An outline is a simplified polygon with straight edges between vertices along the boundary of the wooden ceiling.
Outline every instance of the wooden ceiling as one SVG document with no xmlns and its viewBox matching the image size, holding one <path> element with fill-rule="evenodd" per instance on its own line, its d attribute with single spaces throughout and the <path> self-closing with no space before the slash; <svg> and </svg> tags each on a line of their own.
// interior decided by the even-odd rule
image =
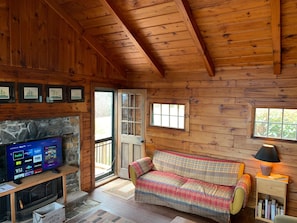
<svg viewBox="0 0 297 223">
<path fill-rule="evenodd" d="M 113 64 L 116 68 L 127 75 L 132 74 L 155 74 L 163 77 L 168 72 L 186 72 L 207 71 L 210 76 L 214 76 L 218 69 L 230 69 L 248 67 L 272 67 L 272 74 L 281 74 L 283 64 L 297 64 L 297 3 L 293 0 L 267 0 L 141 0 L 42 0 L 54 10 L 74 29 L 100 54 Z"/>
</svg>

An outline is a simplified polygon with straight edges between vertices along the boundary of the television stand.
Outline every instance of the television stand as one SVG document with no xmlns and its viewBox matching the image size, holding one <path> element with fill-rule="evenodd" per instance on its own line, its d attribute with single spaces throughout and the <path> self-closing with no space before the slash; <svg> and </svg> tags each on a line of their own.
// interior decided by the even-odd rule
<svg viewBox="0 0 297 223">
<path fill-rule="evenodd" d="M 51 170 L 53 174 L 54 173 L 60 173 L 60 170 L 57 168 L 55 168 Z"/>
<path fill-rule="evenodd" d="M 70 174 L 74 173 L 78 171 L 78 167 L 71 166 L 67 165 L 65 165 L 58 168 L 59 172 L 60 173 L 53 173 L 52 171 L 48 171 L 35 175 L 30 176 L 22 179 L 22 183 L 20 184 L 16 184 L 12 181 L 8 182 L 6 182 L 7 184 L 13 187 L 14 188 L 4 192 L 0 192 L 0 197 L 3 197 L 9 195 L 10 197 L 11 222 L 14 223 L 16 222 L 16 216 L 15 193 L 30 187 L 55 179 L 62 177 L 63 201 L 64 204 L 68 203 L 67 202 L 67 194 L 66 177 L 69 173 Z"/>
</svg>

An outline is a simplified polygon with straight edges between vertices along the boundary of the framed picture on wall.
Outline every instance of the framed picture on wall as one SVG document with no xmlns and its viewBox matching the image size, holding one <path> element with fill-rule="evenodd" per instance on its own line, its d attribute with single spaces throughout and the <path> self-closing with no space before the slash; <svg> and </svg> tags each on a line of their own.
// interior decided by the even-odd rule
<svg viewBox="0 0 297 223">
<path fill-rule="evenodd" d="M 66 101 L 65 94 L 65 86 L 61 85 L 47 85 L 46 88 L 47 95 L 46 96 L 46 100 L 48 103 L 57 102 L 64 102 Z"/>
<path fill-rule="evenodd" d="M 41 84 L 27 83 L 19 83 L 18 86 L 19 102 L 24 103 L 34 103 L 41 102 L 42 100 L 42 86 Z"/>
<path fill-rule="evenodd" d="M 84 100 L 84 87 L 80 86 L 72 86 L 68 87 L 68 101 L 71 102 L 83 102 Z"/>
<path fill-rule="evenodd" d="M 15 102 L 15 84 L 12 82 L 0 82 L 0 103 L 10 103 Z"/>
</svg>

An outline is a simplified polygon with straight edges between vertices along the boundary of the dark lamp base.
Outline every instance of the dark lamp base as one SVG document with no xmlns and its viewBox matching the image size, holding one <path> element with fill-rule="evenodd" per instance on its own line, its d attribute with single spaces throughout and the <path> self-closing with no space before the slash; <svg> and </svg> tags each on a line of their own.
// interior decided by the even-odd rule
<svg viewBox="0 0 297 223">
<path fill-rule="evenodd" d="M 271 171 L 272 169 L 272 165 L 268 165 L 262 164 L 260 166 L 262 174 L 262 175 L 266 176 L 270 176 Z"/>
</svg>

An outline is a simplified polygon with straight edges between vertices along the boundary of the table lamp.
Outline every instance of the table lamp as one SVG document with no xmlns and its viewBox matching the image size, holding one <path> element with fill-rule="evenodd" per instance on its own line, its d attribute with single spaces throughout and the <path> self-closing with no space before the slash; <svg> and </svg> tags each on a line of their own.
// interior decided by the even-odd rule
<svg viewBox="0 0 297 223">
<path fill-rule="evenodd" d="M 263 144 L 254 157 L 257 159 L 262 161 L 260 165 L 262 175 L 269 176 L 271 176 L 270 175 L 272 168 L 272 163 L 280 162 L 277 152 L 277 151 L 274 145 L 264 144 Z"/>
</svg>

